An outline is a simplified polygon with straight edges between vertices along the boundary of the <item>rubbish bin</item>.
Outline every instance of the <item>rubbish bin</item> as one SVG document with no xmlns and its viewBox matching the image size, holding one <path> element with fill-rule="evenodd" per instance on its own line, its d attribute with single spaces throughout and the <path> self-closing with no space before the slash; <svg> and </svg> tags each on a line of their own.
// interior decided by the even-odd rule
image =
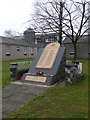
<svg viewBox="0 0 90 120">
<path fill-rule="evenodd" d="M 16 80 L 17 76 L 18 63 L 10 63 L 10 69 L 11 81 L 12 81 Z"/>
</svg>

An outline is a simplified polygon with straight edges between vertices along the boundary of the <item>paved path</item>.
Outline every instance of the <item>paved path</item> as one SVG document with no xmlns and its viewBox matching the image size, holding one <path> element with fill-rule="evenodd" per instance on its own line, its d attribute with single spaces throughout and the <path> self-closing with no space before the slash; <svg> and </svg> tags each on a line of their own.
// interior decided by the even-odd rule
<svg viewBox="0 0 90 120">
<path fill-rule="evenodd" d="M 15 111 L 26 103 L 31 100 L 36 96 L 41 94 L 48 88 L 44 87 L 29 85 L 24 85 L 14 84 L 12 85 L 11 85 L 7 87 L 2 90 L 2 116 L 5 117 L 12 112 L 13 112 Z"/>
</svg>

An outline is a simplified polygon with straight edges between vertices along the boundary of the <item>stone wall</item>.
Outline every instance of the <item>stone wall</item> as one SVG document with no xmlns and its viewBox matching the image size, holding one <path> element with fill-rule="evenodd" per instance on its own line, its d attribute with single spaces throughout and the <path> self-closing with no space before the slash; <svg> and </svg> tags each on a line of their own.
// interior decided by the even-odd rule
<svg viewBox="0 0 90 120">
<path fill-rule="evenodd" d="M 0 56 L 2 56 L 2 60 L 4 61 L 9 60 L 19 59 L 24 58 L 28 58 L 35 57 L 37 53 L 37 48 L 34 47 L 33 50 L 33 56 L 31 53 L 31 47 L 27 46 L 19 45 L 21 46 L 17 45 L 19 46 L 15 45 L 10 45 L 10 55 L 6 55 L 6 51 L 7 47 L 6 49 L 7 45 L 8 44 L 2 44 L 2 54 Z M 28 54 L 24 54 L 24 50 L 26 47 L 26 53 Z M 19 51 L 18 52 L 17 47 L 19 47 Z"/>
</svg>

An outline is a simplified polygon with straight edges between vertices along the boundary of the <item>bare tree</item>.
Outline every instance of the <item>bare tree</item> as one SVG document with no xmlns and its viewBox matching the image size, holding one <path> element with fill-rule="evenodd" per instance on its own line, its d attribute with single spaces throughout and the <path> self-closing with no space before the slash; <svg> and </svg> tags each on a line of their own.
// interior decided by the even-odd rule
<svg viewBox="0 0 90 120">
<path fill-rule="evenodd" d="M 85 34 L 88 34 L 89 29 L 90 31 L 90 26 L 88 26 L 88 21 L 90 18 L 90 14 L 88 12 L 90 8 L 88 8 L 89 1 L 88 3 L 86 0 L 82 0 L 79 2 L 72 0 L 71 1 L 70 5 L 71 4 L 73 9 L 71 9 L 67 3 L 66 3 L 64 7 L 65 11 L 69 14 L 68 15 L 67 19 L 63 21 L 63 26 L 64 24 L 65 28 L 63 31 L 64 34 L 69 37 L 73 44 L 74 50 L 74 59 L 78 58 L 77 57 L 77 43 L 80 38 Z"/>
<path fill-rule="evenodd" d="M 22 36 L 22 33 L 17 32 L 13 30 L 9 29 L 10 30 L 5 30 L 4 33 L 5 36 L 9 38 L 18 39 L 16 38 Z"/>
<path fill-rule="evenodd" d="M 63 17 L 62 19 L 63 13 L 63 9 L 64 3 L 62 1 L 58 0 L 45 0 L 41 1 L 37 1 L 35 4 L 35 9 L 36 7 L 35 12 L 35 14 L 33 16 L 32 21 L 33 19 L 33 23 L 32 25 L 37 32 L 39 33 L 43 33 L 48 35 L 48 33 L 54 33 L 58 34 L 59 38 L 58 42 L 59 41 L 61 44 L 62 40 L 62 21 Z"/>
<path fill-rule="evenodd" d="M 34 16 L 33 14 L 32 22 L 33 20 L 32 25 L 37 32 L 47 34 L 47 33 L 51 33 L 55 32 L 59 37 L 59 43 L 62 43 L 62 34 L 68 37 L 69 37 L 73 44 L 74 48 L 74 59 L 78 58 L 77 57 L 77 51 L 76 47 L 77 41 L 90 29 L 86 26 L 88 21 L 88 20 L 90 16 L 88 15 L 88 11 L 87 7 L 88 3 L 86 0 L 79 0 L 79 2 L 78 2 L 74 0 L 63 0 L 65 1 L 59 0 L 39 0 L 41 1 L 37 1 L 35 5 L 36 10 Z"/>
<path fill-rule="evenodd" d="M 9 29 L 10 30 L 5 30 L 4 33 L 6 37 L 10 38 L 14 38 L 15 34 L 15 32 L 13 30 Z"/>
</svg>

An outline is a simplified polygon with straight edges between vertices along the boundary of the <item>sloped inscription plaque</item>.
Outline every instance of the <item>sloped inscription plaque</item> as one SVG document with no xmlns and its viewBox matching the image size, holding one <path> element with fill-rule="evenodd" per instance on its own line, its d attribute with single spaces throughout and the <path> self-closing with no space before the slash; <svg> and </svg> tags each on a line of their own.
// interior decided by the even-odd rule
<svg viewBox="0 0 90 120">
<path fill-rule="evenodd" d="M 56 42 L 54 42 L 52 43 L 47 45 L 44 50 L 36 66 L 36 68 L 42 68 L 51 69 L 52 68 L 54 63 L 60 47 L 60 44 Z"/>
</svg>

